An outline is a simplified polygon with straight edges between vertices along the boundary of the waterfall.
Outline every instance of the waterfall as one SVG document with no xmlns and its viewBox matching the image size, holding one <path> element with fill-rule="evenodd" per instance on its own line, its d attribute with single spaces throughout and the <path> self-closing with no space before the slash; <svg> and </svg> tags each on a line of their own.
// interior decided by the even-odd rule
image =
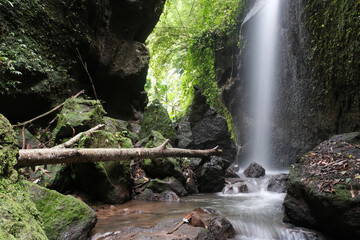
<svg viewBox="0 0 360 240">
<path fill-rule="evenodd" d="M 252 21 L 248 43 L 249 58 L 247 60 L 246 78 L 251 96 L 249 102 L 248 111 L 249 115 L 253 120 L 252 125 L 249 131 L 249 150 L 246 164 L 252 162 L 257 162 L 267 168 L 271 167 L 270 163 L 271 159 L 271 133 L 272 118 L 274 110 L 274 98 L 276 86 L 277 62 L 277 54 L 279 47 L 278 41 L 279 39 L 279 18 L 280 0 L 258 0 L 253 9 L 257 9 L 255 14 L 252 10 L 244 22 L 251 17 L 255 17 Z"/>
</svg>

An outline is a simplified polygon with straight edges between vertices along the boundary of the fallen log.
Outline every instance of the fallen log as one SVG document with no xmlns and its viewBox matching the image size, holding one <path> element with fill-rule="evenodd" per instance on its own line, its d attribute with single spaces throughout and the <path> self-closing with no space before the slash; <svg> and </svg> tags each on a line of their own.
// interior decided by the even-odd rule
<svg viewBox="0 0 360 240">
<path fill-rule="evenodd" d="M 148 158 L 152 159 L 156 158 L 175 157 L 205 157 L 214 155 L 219 156 L 222 154 L 222 150 L 216 147 L 212 149 L 202 150 L 183 149 L 175 148 L 166 148 L 166 145 L 170 142 L 167 139 L 161 146 L 154 148 L 131 148 L 127 149 L 101 148 L 83 148 L 73 149 L 59 148 L 37 149 L 25 149 L 19 150 L 19 157 L 17 165 L 18 168 L 23 167 L 49 164 L 70 163 L 102 162 L 107 161 L 116 161 L 136 159 L 144 159 Z"/>
</svg>

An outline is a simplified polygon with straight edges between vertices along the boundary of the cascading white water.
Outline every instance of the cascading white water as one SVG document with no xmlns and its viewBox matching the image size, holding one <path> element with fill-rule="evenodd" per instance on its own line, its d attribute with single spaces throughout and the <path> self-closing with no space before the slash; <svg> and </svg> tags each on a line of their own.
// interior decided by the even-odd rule
<svg viewBox="0 0 360 240">
<path fill-rule="evenodd" d="M 262 9 L 257 15 L 252 26 L 249 45 L 250 64 L 246 64 L 249 67 L 247 75 L 247 81 L 250 81 L 250 86 L 251 96 L 249 110 L 250 108 L 250 115 L 253 119 L 253 124 L 250 130 L 249 137 L 250 137 L 248 163 L 253 162 L 257 162 L 268 168 L 270 167 L 271 145 L 271 126 L 272 114 L 274 110 L 273 102 L 274 98 L 274 92 L 276 84 L 277 54 L 279 47 L 278 40 L 279 28 L 280 0 L 264 0 Z"/>
</svg>

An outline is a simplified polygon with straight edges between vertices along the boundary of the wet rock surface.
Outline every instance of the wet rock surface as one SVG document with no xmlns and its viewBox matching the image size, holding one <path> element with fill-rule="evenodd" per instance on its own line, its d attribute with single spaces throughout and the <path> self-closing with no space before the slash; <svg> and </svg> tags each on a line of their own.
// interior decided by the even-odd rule
<svg viewBox="0 0 360 240">
<path fill-rule="evenodd" d="M 265 175 L 265 170 L 260 164 L 253 162 L 243 171 L 244 175 L 249 178 L 257 178 L 261 177 Z"/>
<path fill-rule="evenodd" d="M 279 174 L 274 176 L 269 180 L 269 182 L 267 187 L 267 191 L 282 193 L 285 193 L 288 181 L 288 174 Z"/>
<path fill-rule="evenodd" d="M 222 158 L 210 158 L 212 159 L 208 162 L 207 162 L 201 166 L 196 174 L 197 179 L 199 184 L 198 188 L 200 192 L 217 192 L 221 191 L 224 186 L 225 182 L 224 173 L 225 173 L 225 169 L 224 164 L 221 159 Z"/>
<path fill-rule="evenodd" d="M 212 219 L 211 220 L 209 225 L 209 229 L 213 234 L 215 238 L 215 239 L 224 240 L 235 237 L 236 233 L 234 228 L 232 225 L 226 218 L 220 216 Z"/>
<path fill-rule="evenodd" d="M 358 171 L 360 167 L 360 134 L 357 132 L 348 134 L 338 135 L 322 143 L 312 151 L 302 157 L 299 163 L 295 164 L 290 168 L 289 179 L 289 183 L 284 203 L 285 220 L 296 225 L 318 229 L 329 236 L 340 238 L 355 239 L 360 237 L 360 222 L 359 218 L 360 194 L 360 179 Z"/>
<path fill-rule="evenodd" d="M 222 193 L 225 194 L 232 194 L 243 193 L 247 193 L 249 192 L 248 187 L 244 181 L 243 180 L 235 181 L 234 181 L 231 183 L 230 183 L 227 178 L 227 183 L 222 190 Z"/>
<path fill-rule="evenodd" d="M 189 114 L 179 121 L 177 125 L 177 133 L 179 136 L 179 143 L 182 147 L 196 149 L 210 149 L 219 146 L 219 148 L 223 150 L 223 158 L 226 159 L 232 163 L 235 159 L 236 153 L 236 148 L 234 143 L 228 130 L 226 119 L 217 113 L 217 111 L 208 104 L 205 96 L 201 92 L 199 88 L 195 86 L 195 93 L 193 102 L 191 106 Z"/>
</svg>

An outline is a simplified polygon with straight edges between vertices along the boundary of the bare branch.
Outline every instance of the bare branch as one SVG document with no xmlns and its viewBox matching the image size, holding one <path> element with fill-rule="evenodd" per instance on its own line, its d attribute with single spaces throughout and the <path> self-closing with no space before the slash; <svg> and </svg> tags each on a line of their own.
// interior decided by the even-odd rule
<svg viewBox="0 0 360 240">
<path fill-rule="evenodd" d="M 66 142 L 62 144 L 56 146 L 51 149 L 64 148 L 65 148 L 69 147 L 73 145 L 85 134 L 86 136 L 90 136 L 91 133 L 104 127 L 106 125 L 102 124 L 100 124 L 84 132 L 82 132 L 76 135 L 72 138 Z"/>
<path fill-rule="evenodd" d="M 62 107 L 65 103 L 65 102 L 57 106 L 51 110 L 34 118 L 24 122 L 17 124 L 11 126 L 15 127 L 24 126 L 36 120 L 48 115 L 53 112 L 57 110 Z M 74 96 L 73 97 L 75 98 L 84 93 L 84 90 L 82 90 Z"/>
</svg>

